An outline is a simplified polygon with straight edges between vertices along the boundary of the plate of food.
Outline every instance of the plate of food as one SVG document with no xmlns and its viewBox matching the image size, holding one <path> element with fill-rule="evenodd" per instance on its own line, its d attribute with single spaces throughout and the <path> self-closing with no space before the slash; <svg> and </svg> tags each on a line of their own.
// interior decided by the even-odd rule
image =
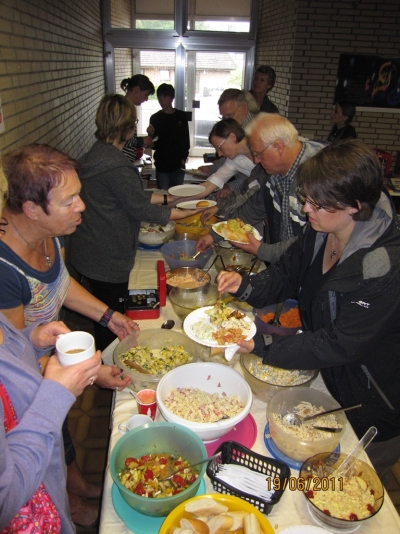
<svg viewBox="0 0 400 534">
<path fill-rule="evenodd" d="M 249 231 L 257 240 L 261 240 L 261 236 L 257 230 L 252 226 L 243 222 L 240 218 L 236 218 L 214 224 L 212 228 L 215 232 L 226 240 L 243 244 L 249 243 L 249 240 L 246 234 Z"/>
<path fill-rule="evenodd" d="M 187 196 L 193 196 L 202 193 L 205 189 L 205 187 L 201 185 L 191 184 L 182 184 L 184 185 L 180 185 L 174 186 L 168 189 L 168 193 L 171 195 L 184 197 Z"/>
<path fill-rule="evenodd" d="M 208 200 L 194 200 L 190 201 L 186 201 L 178 203 L 176 207 L 184 209 L 189 209 L 206 208 L 215 206 L 217 204 L 216 201 Z"/>
<path fill-rule="evenodd" d="M 208 176 L 207 174 L 203 172 L 198 169 L 180 169 L 183 170 L 185 173 L 186 174 L 198 177 L 204 178 Z"/>
<path fill-rule="evenodd" d="M 187 336 L 197 343 L 211 347 L 219 347 L 223 348 L 235 346 L 239 340 L 244 339 L 248 340 L 253 338 L 256 332 L 256 328 L 255 324 L 248 316 L 236 309 L 229 307 L 221 301 L 217 301 L 216 305 L 203 307 L 193 311 L 186 318 L 183 324 L 183 328 Z"/>
</svg>

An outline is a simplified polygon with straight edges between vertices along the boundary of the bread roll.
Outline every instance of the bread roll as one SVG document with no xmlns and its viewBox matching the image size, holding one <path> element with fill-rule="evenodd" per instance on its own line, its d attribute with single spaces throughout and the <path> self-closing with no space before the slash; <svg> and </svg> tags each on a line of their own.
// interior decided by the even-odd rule
<svg viewBox="0 0 400 534">
<path fill-rule="evenodd" d="M 244 511 L 230 511 L 223 514 L 221 515 L 232 517 L 233 519 L 233 523 L 229 530 L 230 531 L 235 531 L 243 528 L 244 518 L 244 517 L 248 515 L 248 513 Z"/>
<path fill-rule="evenodd" d="M 197 519 L 190 519 L 182 518 L 180 521 L 180 525 L 182 529 L 187 529 L 197 534 L 209 534 L 209 528 L 207 524 L 201 520 Z"/>
<path fill-rule="evenodd" d="M 209 520 L 208 523 L 209 530 L 209 534 L 226 534 L 227 531 L 230 531 L 234 521 L 232 517 L 227 515 L 216 515 Z"/>
<path fill-rule="evenodd" d="M 196 516 L 204 516 L 215 515 L 223 513 L 228 511 L 228 507 L 224 505 L 217 502 L 210 497 L 205 497 L 201 499 L 195 500 L 190 502 L 185 505 L 185 511 L 191 513 Z"/>
<path fill-rule="evenodd" d="M 243 522 L 244 534 L 262 534 L 260 526 L 256 517 L 253 513 L 252 513 L 245 516 Z"/>
<path fill-rule="evenodd" d="M 196 207 L 207 207 L 209 206 L 209 202 L 205 200 L 203 200 L 198 202 L 197 201 Z"/>
</svg>

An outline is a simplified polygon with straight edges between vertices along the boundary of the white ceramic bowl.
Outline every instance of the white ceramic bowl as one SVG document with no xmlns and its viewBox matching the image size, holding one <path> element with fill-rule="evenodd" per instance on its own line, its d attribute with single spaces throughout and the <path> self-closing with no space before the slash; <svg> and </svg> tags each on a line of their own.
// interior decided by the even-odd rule
<svg viewBox="0 0 400 534">
<path fill-rule="evenodd" d="M 156 392 L 158 409 L 167 421 L 177 423 L 191 429 L 204 441 L 215 441 L 226 434 L 246 417 L 250 411 L 252 403 L 252 392 L 244 378 L 235 370 L 222 364 L 198 362 L 181 366 L 167 373 L 159 382 Z M 210 423 L 200 423 L 187 420 L 175 415 L 165 406 L 164 401 L 170 393 L 171 389 L 180 387 L 195 388 L 208 393 L 215 393 L 239 396 L 244 405 L 244 409 L 234 417 L 216 422 Z"/>
</svg>

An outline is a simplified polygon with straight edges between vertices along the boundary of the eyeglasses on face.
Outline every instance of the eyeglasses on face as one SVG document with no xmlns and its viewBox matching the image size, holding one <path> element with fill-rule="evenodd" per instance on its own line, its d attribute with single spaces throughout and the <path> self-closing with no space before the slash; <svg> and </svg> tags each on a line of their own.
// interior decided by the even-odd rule
<svg viewBox="0 0 400 534">
<path fill-rule="evenodd" d="M 297 196 L 300 202 L 304 205 L 307 203 L 311 206 L 312 206 L 315 211 L 319 211 L 319 210 L 323 209 L 328 212 L 334 212 L 336 211 L 333 207 L 319 204 L 307 197 L 305 193 L 301 188 L 297 188 Z M 339 200 L 335 203 L 340 204 Z"/>
<path fill-rule="evenodd" d="M 260 158 L 266 149 L 273 145 L 273 142 L 272 144 L 268 144 L 261 152 L 251 152 L 253 159 Z"/>
<path fill-rule="evenodd" d="M 238 107 L 236 107 L 235 111 L 232 113 L 230 113 L 219 116 L 219 120 L 223 120 L 230 119 L 234 118 L 238 109 Z"/>
<path fill-rule="evenodd" d="M 216 148 L 215 146 L 215 150 L 218 152 L 223 144 L 225 142 L 227 138 L 225 138 Z"/>
</svg>

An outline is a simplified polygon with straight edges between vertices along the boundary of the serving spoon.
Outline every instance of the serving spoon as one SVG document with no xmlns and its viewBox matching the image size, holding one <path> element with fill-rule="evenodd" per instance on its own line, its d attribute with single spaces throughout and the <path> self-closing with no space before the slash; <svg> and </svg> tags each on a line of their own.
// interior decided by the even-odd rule
<svg viewBox="0 0 400 534">
<path fill-rule="evenodd" d="M 283 419 L 290 425 L 299 426 L 304 422 L 318 418 L 324 415 L 346 411 L 357 408 L 361 407 L 362 404 L 352 405 L 352 406 L 336 408 L 331 410 L 320 412 L 316 414 L 310 416 L 302 417 L 297 414 L 293 413 L 288 413 L 283 416 Z"/>
<path fill-rule="evenodd" d="M 188 468 L 190 468 L 208 462 L 221 455 L 221 450 L 213 455 L 199 462 L 193 464 L 187 465 L 176 470 L 168 476 L 162 479 L 159 479 L 159 482 L 163 482 L 171 479 L 178 473 Z"/>
</svg>

